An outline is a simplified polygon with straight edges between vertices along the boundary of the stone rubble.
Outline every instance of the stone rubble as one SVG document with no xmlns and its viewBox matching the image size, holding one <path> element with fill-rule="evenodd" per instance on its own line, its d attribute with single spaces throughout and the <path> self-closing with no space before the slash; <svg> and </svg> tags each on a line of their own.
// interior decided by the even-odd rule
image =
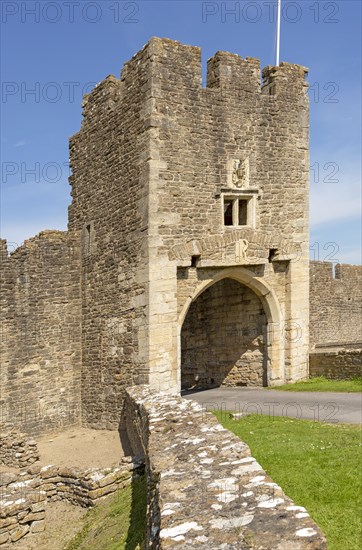
<svg viewBox="0 0 362 550">
<path fill-rule="evenodd" d="M 4 424 L 0 424 L 0 465 L 17 466 L 21 468 L 34 463 L 39 459 L 39 454 L 36 442 L 28 437 L 27 435 L 20 432 L 12 426 Z"/>
</svg>

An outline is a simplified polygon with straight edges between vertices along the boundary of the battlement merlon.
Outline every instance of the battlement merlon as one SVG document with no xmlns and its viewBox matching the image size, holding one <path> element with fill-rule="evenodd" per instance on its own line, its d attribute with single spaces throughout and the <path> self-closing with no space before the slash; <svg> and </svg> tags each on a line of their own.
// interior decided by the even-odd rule
<svg viewBox="0 0 362 550">
<path fill-rule="evenodd" d="M 4 261 L 8 257 L 8 253 L 7 240 L 5 239 L 0 239 L 0 262 Z"/>
<path fill-rule="evenodd" d="M 190 88 L 202 89 L 202 77 L 201 48 L 196 46 L 186 45 L 174 40 L 164 38 L 152 37 L 142 50 L 132 57 L 130 61 L 126 62 L 121 72 L 121 80 L 127 86 L 132 85 L 132 78 L 134 66 L 142 63 L 148 66 L 152 86 L 159 80 L 168 80 L 171 84 L 184 84 Z"/>
<path fill-rule="evenodd" d="M 271 96 L 286 95 L 293 93 L 296 95 L 307 95 L 308 87 L 308 83 L 306 79 L 309 69 L 300 65 L 283 62 L 278 66 L 267 66 L 262 71 L 262 80 L 263 78 L 262 89 L 263 93 Z"/>
<path fill-rule="evenodd" d="M 142 92 L 150 97 L 162 97 L 161 82 L 168 89 L 163 92 L 181 89 L 191 93 L 202 90 L 202 75 L 201 48 L 184 44 L 170 39 L 153 37 L 137 54 L 124 64 L 120 80 L 110 74 L 83 98 L 83 114 L 86 119 L 92 119 L 95 114 L 102 114 L 114 110 L 118 102 L 141 86 Z M 258 59 L 249 57 L 243 58 L 235 54 L 219 50 L 207 63 L 207 80 L 206 89 L 222 89 L 230 94 L 253 93 L 267 95 L 296 97 L 306 94 L 308 84 L 305 79 L 308 69 L 302 66 L 283 62 L 278 67 L 268 66 L 262 70 L 263 83 L 261 85 L 260 63 Z"/>
<path fill-rule="evenodd" d="M 207 61 L 207 88 L 217 88 L 228 89 L 229 91 L 244 92 L 248 93 L 253 92 L 260 93 L 260 63 L 259 59 L 248 57 L 244 59 L 238 55 L 223 51 L 218 51 L 214 56 Z"/>
<path fill-rule="evenodd" d="M 102 112 L 107 111 L 111 111 L 114 109 L 117 102 L 121 97 L 121 90 L 120 81 L 113 75 L 108 75 L 105 79 L 98 84 L 96 86 L 90 93 L 83 96 L 82 106 L 84 119 L 89 118 L 96 111 L 100 109 Z"/>
</svg>

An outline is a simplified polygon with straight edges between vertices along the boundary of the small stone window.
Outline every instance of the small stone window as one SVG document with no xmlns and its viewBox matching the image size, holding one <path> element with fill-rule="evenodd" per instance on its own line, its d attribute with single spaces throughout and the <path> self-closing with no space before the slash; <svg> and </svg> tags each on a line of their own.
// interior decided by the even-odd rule
<svg viewBox="0 0 362 550">
<path fill-rule="evenodd" d="M 86 224 L 83 228 L 83 254 L 86 256 L 90 255 L 92 251 L 93 239 L 94 239 L 93 230 L 93 223 L 89 224 Z"/>
<path fill-rule="evenodd" d="M 249 205 L 250 199 L 243 198 L 237 197 L 224 197 L 223 209 L 224 219 L 224 226 L 242 226 L 251 225 L 249 218 Z"/>
<path fill-rule="evenodd" d="M 85 232 L 85 252 L 87 256 L 90 252 L 91 233 L 91 227 L 90 225 L 86 225 Z"/>
</svg>

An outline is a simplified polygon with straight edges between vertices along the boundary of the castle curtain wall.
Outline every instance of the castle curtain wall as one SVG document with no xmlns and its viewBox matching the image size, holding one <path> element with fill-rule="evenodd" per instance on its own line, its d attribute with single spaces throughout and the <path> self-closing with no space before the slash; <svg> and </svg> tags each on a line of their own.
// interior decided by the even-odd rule
<svg viewBox="0 0 362 550">
<path fill-rule="evenodd" d="M 81 423 L 80 391 L 81 376 L 81 321 L 79 237 L 70 238 L 66 232 L 47 231 L 27 241 L 8 257 L 5 241 L 2 241 L 1 272 L 1 367 L 0 421 L 12 424 L 31 434 L 39 434 Z"/>
<path fill-rule="evenodd" d="M 184 282 L 191 289 L 194 275 L 200 283 L 209 276 L 207 269 L 220 271 L 239 266 L 248 268 L 254 286 L 262 285 L 261 299 L 268 303 L 267 295 L 273 296 L 275 315 L 268 318 L 268 328 L 272 335 L 268 340 L 268 384 L 276 384 L 305 377 L 307 373 L 308 339 L 308 105 L 304 68 L 287 64 L 264 70 L 261 86 L 259 61 L 219 51 L 208 63 L 207 87 L 202 86 L 200 49 L 169 40 L 154 38 L 124 66 L 120 80 L 110 75 L 84 98 L 82 128 L 70 141 L 72 203 L 69 209 L 69 236 L 79 238 L 81 253 L 81 403 L 83 423 L 90 426 L 112 428 L 118 425 L 125 386 L 149 382 L 154 389 L 176 392 L 180 389 L 179 314 L 185 303 L 180 295 L 180 270 L 185 269 Z M 229 193 L 244 192 L 244 203 L 233 203 L 233 216 L 244 207 L 245 226 L 225 227 L 223 211 Z M 299 328 L 298 341 L 290 337 L 294 327 Z M 231 173 L 236 165 L 238 174 Z"/>
<path fill-rule="evenodd" d="M 311 261 L 310 266 L 310 343 L 311 347 L 309 376 L 324 376 L 331 379 L 351 379 L 361 376 L 362 372 L 362 266 L 340 264 L 334 265 L 329 262 Z"/>
<path fill-rule="evenodd" d="M 362 347 L 362 267 L 337 263 L 334 269 L 333 263 L 310 261 L 310 335 L 311 347 L 345 347 L 358 345 Z"/>
<path fill-rule="evenodd" d="M 258 359 L 246 378 L 227 374 L 227 365 L 217 382 L 278 385 L 308 377 L 309 332 L 309 302 L 311 303 L 311 345 L 359 344 L 361 268 L 339 265 L 333 278 L 331 265 L 309 261 L 309 113 L 305 67 L 284 63 L 260 71 L 259 60 L 218 51 L 208 62 L 206 87 L 202 83 L 201 49 L 166 39 L 154 38 L 123 67 L 120 80 L 110 75 L 84 98 L 82 128 L 70 139 L 71 189 L 68 232 L 42 232 L 9 256 L 2 242 L 1 306 L 2 326 L 1 404 L 2 420 L 9 420 L 34 434 L 79 422 L 94 428 L 115 428 L 119 425 L 125 387 L 149 383 L 152 388 L 177 394 L 181 386 L 181 343 L 183 326 L 184 350 L 195 348 L 200 330 L 198 315 L 210 315 L 210 304 L 217 302 L 221 319 L 226 318 L 242 284 L 252 310 L 249 324 L 242 321 L 241 331 L 258 331 Z M 220 332 L 225 335 L 243 314 L 245 303 L 239 311 L 233 311 L 234 323 L 224 322 Z M 233 278 L 226 293 L 218 294 L 216 283 Z M 210 346 L 206 341 L 197 362 L 202 365 Z M 264 313 L 255 321 L 260 301 Z M 265 313 L 267 334 L 263 334 Z"/>
</svg>

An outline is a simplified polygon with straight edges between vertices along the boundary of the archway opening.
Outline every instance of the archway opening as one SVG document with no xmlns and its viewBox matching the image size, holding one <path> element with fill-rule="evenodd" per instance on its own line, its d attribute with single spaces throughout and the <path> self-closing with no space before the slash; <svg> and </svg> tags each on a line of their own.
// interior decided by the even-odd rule
<svg viewBox="0 0 362 550">
<path fill-rule="evenodd" d="M 181 389 L 205 388 L 221 386 L 267 386 L 267 318 L 260 298 L 248 287 L 233 279 L 225 278 L 208 287 L 190 306 L 181 330 Z"/>
</svg>

